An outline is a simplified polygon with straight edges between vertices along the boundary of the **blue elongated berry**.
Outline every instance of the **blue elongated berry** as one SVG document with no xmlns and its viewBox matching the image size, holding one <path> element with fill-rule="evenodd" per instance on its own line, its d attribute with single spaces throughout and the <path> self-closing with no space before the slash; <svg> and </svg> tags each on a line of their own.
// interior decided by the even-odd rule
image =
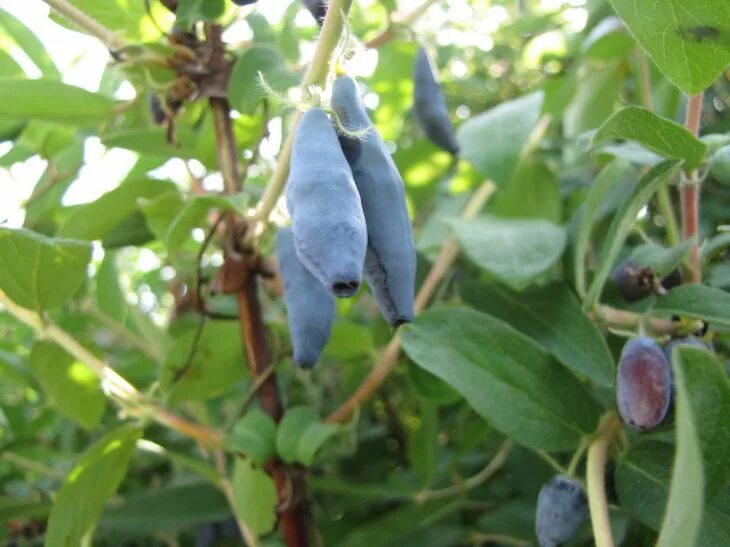
<svg viewBox="0 0 730 547">
<path fill-rule="evenodd" d="M 277 233 L 276 252 L 280 273 L 284 287 L 284 300 L 287 311 L 289 330 L 293 348 L 293 361 L 302 367 L 311 368 L 315 365 L 324 347 L 329 339 L 336 312 L 334 297 L 301 263 L 296 254 L 292 229 L 284 228 Z"/>
<path fill-rule="evenodd" d="M 618 410 L 625 424 L 639 430 L 647 430 L 658 426 L 666 417 L 672 397 L 673 385 L 671 367 L 665 353 L 656 341 L 643 335 L 632 339 L 624 347 L 618 364 L 616 388 Z"/>
<path fill-rule="evenodd" d="M 540 547 L 555 547 L 570 540 L 575 534 L 588 515 L 586 495 L 581 485 L 577 482 L 564 475 L 557 475 L 550 479 L 540 490 L 537 502 L 535 530 Z"/>
<path fill-rule="evenodd" d="M 347 130 L 355 132 L 366 131 L 362 139 L 340 136 L 341 145 L 350 165 L 360 196 L 367 226 L 368 244 L 364 272 L 365 277 L 384 317 L 393 327 L 414 320 L 414 290 L 416 267 L 416 252 L 413 242 L 411 226 L 406 204 L 404 184 L 385 144 L 369 118 L 361 99 L 357 83 L 351 76 L 343 75 L 335 80 L 332 95 L 332 106 L 341 122 Z"/>
<path fill-rule="evenodd" d="M 416 120 L 428 138 L 439 147 L 455 155 L 460 151 L 449 117 L 443 92 L 435 77 L 434 72 L 425 49 L 420 47 L 416 57 L 413 74 L 414 92 L 414 113 Z"/>
<path fill-rule="evenodd" d="M 303 265 L 337 297 L 348 297 L 354 295 L 360 287 L 367 244 L 367 231 L 360 198 L 352 176 L 350 167 L 341 149 L 334 129 L 327 115 L 322 109 L 315 107 L 304 113 L 296 129 L 292 150 L 289 179 L 286 194 L 287 207 L 291 216 L 296 252 Z"/>
</svg>

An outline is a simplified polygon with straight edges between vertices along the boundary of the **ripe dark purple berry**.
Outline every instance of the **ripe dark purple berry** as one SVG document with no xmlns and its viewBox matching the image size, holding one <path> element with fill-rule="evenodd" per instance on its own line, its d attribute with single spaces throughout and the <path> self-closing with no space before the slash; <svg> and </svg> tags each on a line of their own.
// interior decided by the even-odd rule
<svg viewBox="0 0 730 547">
<path fill-rule="evenodd" d="M 362 140 L 343 136 L 339 139 L 353 174 L 360 195 L 368 233 L 368 247 L 365 262 L 364 275 L 383 315 L 393 328 L 414 320 L 414 292 L 416 268 L 416 254 L 406 202 L 404 183 L 385 144 L 368 116 L 361 98 L 358 84 L 352 76 L 344 75 L 337 78 L 333 86 L 332 97 L 332 106 L 341 122 L 348 131 L 365 131 Z"/>
<path fill-rule="evenodd" d="M 255 3 L 258 0 L 232 0 L 234 4 L 235 4 L 239 6 L 243 6 Z"/>
<path fill-rule="evenodd" d="M 327 114 L 320 108 L 314 107 L 303 114 L 296 128 L 292 150 L 290 172 L 286 193 L 286 202 L 291 218 L 297 256 L 304 266 L 337 297 L 351 297 L 358 291 L 361 282 L 367 246 L 367 230 L 360 198 L 348 163 L 340 147 L 336 133 Z"/>
<path fill-rule="evenodd" d="M 656 341 L 643 335 L 629 341 L 624 347 L 618 365 L 616 388 L 618 410 L 624 422 L 631 427 L 641 431 L 652 429 L 657 426 L 665 419 L 672 399 L 673 383 L 670 363 L 665 353 Z"/>
<path fill-rule="evenodd" d="M 322 350 L 329 339 L 336 312 L 335 300 L 330 293 L 300 262 L 295 251 L 293 234 L 290 228 L 282 228 L 277 235 L 276 252 L 280 273 L 284 287 L 284 298 L 293 350 L 293 362 L 305 368 L 312 368 L 316 363 Z"/>
<path fill-rule="evenodd" d="M 612 279 L 624 300 L 629 303 L 632 303 L 643 299 L 653 294 L 663 294 L 663 292 L 681 284 L 681 275 L 679 270 L 675 268 L 665 277 L 660 281 L 655 272 L 651 268 L 638 266 L 633 259 L 629 258 L 617 267 L 612 274 Z"/>
<path fill-rule="evenodd" d="M 535 529 L 539 547 L 554 547 L 570 540 L 575 534 L 588 515 L 586 495 L 581 485 L 574 480 L 564 475 L 557 475 L 550 479 L 540 490 L 537 503 Z"/>
<path fill-rule="evenodd" d="M 443 92 L 435 77 L 434 72 L 425 49 L 420 47 L 415 62 L 413 75 L 414 93 L 414 114 L 416 120 L 428 138 L 439 147 L 455 155 L 460 151 L 449 117 Z"/>
</svg>

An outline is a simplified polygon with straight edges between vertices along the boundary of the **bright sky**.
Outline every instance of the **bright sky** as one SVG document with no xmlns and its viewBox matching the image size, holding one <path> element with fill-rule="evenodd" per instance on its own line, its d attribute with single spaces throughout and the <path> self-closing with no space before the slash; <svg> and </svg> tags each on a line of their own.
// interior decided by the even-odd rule
<svg viewBox="0 0 730 547">
<path fill-rule="evenodd" d="M 103 71 L 109 60 L 108 52 L 93 38 L 61 27 L 48 18 L 49 8 L 42 0 L 0 0 L 0 7 L 24 22 L 42 41 L 63 75 L 64 82 L 96 92 Z M 475 45 L 483 49 L 490 49 L 493 45 L 488 35 L 507 19 L 507 12 L 499 6 L 490 7 L 485 17 L 475 22 L 473 9 L 468 0 L 448 0 L 432 6 L 427 15 L 419 21 L 417 27 L 432 31 L 438 28 L 437 39 L 440 44 Z M 85 147 L 85 164 L 78 177 L 64 196 L 64 204 L 69 205 L 91 201 L 115 187 L 133 165 L 136 157 L 134 153 L 120 149 L 107 150 L 97 138 L 88 138 Z M 15 164 L 9 169 L 0 168 L 0 222 L 13 227 L 21 226 L 24 218 L 22 204 L 29 197 L 36 182 L 45 168 L 45 162 L 36 157 L 27 161 Z M 551 10 L 566 4 L 575 7 L 566 11 L 571 30 L 580 30 L 585 23 L 586 11 L 580 7 L 586 0 L 541 0 L 544 9 Z M 187 173 L 181 160 L 172 160 L 156 175 L 181 182 L 187 181 Z M 356 75 L 367 76 L 374 70 L 378 53 L 371 51 L 353 60 Z M 280 1 L 261 1 L 254 8 L 272 22 L 279 21 L 284 10 Z M 273 160 L 278 150 L 281 128 L 280 120 L 272 120 L 271 138 L 262 152 L 263 158 Z M 226 33 L 225 38 L 233 42 L 250 38 L 251 34 L 247 24 L 241 21 L 232 26 Z M 18 49 L 9 51 L 32 79 L 40 75 L 38 69 Z M 407 13 L 421 4 L 423 0 L 401 0 L 398 4 L 401 11 Z M 128 99 L 134 97 L 134 90 L 127 84 L 116 93 L 119 99 Z M 296 20 L 297 25 L 306 26 L 313 24 L 310 15 L 302 10 Z M 454 62 L 450 68 L 455 77 L 460 77 L 465 69 L 464 63 Z M 442 23 L 446 18 L 458 24 L 458 29 L 441 29 Z M 0 157 L 10 149 L 12 143 L 0 143 Z M 357 3 L 363 10 L 377 0 L 362 0 Z M 311 52 L 313 43 L 309 48 L 302 47 L 305 59 Z"/>
</svg>

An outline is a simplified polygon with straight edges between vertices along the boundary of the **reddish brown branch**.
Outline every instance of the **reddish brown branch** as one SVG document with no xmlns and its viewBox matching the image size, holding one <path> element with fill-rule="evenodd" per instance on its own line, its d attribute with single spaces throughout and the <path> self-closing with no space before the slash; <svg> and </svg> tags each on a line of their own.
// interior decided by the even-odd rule
<svg viewBox="0 0 730 547">
<path fill-rule="evenodd" d="M 258 290 L 258 277 L 262 271 L 260 258 L 248 249 L 242 249 L 235 243 L 248 228 L 246 222 L 230 218 L 227 224 L 227 239 L 229 243 L 224 264 L 219 273 L 218 284 L 226 292 L 235 292 L 237 298 L 241 336 L 252 378 L 260 383 L 257 393 L 261 408 L 277 422 L 281 419 L 284 410 L 279 393 L 277 378 L 270 368 L 271 360 Z M 275 457 L 265 463 L 265 468 L 272 477 L 277 490 L 280 524 L 287 547 L 305 547 L 309 545 L 306 506 L 306 487 L 305 476 L 296 469 L 287 466 Z M 212 97 L 210 102 L 214 123 L 219 167 L 228 193 L 240 192 L 243 186 L 228 100 Z M 208 25 L 206 30 L 213 57 L 221 55 L 220 26 Z"/>
<path fill-rule="evenodd" d="M 701 280 L 701 269 L 698 232 L 699 220 L 699 201 L 700 177 L 696 169 L 685 175 L 680 189 L 681 195 L 682 225 L 684 239 L 696 238 L 690 250 L 689 264 L 690 268 L 690 282 L 698 284 Z M 685 127 L 696 136 L 699 136 L 703 100 L 704 94 L 701 92 L 689 98 L 685 121 Z"/>
<path fill-rule="evenodd" d="M 258 288 L 257 277 L 253 272 L 246 276 L 243 287 L 237 292 L 238 305 L 242 338 L 244 342 L 249 368 L 254 379 L 265 373 L 270 363 L 270 357 L 266 339 L 266 332 L 258 296 Z M 277 379 L 275 374 L 270 374 L 260 387 L 258 391 L 259 400 L 264 411 L 277 421 L 281 419 L 283 408 L 279 398 Z"/>
</svg>

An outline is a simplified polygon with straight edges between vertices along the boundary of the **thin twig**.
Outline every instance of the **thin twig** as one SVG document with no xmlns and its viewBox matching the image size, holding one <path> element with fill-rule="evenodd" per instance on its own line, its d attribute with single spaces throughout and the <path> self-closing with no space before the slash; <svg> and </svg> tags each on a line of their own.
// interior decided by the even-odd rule
<svg viewBox="0 0 730 547">
<path fill-rule="evenodd" d="M 38 336 L 54 342 L 79 361 L 87 365 L 99 378 L 107 396 L 128 411 L 133 411 L 141 416 L 148 416 L 159 423 L 194 439 L 204 446 L 219 447 L 222 442 L 222 435 L 216 431 L 196 423 L 184 419 L 171 413 L 166 409 L 145 401 L 137 390 L 125 379 L 100 359 L 83 346 L 64 330 L 49 321 L 43 321 L 39 315 L 16 304 L 0 290 L 0 303 L 11 314 L 34 330 Z"/>
<path fill-rule="evenodd" d="M 533 452 L 542 459 L 554 470 L 558 473 L 562 474 L 566 474 L 567 470 L 556 460 L 550 455 L 547 451 L 538 449 Z"/>
<path fill-rule="evenodd" d="M 235 146 L 235 141 L 232 137 L 233 133 L 230 115 L 230 107 L 227 99 L 215 98 L 214 97 L 209 100 L 214 119 L 214 125 L 216 136 L 216 142 L 220 144 L 216 147 L 219 168 L 228 194 L 234 194 L 241 191 L 241 180 L 239 171 L 238 158 L 237 152 Z M 224 147 L 231 147 L 230 151 Z"/>
<path fill-rule="evenodd" d="M 685 241 L 694 237 L 695 240 L 690 249 L 689 263 L 690 275 L 690 282 L 698 284 L 701 280 L 701 264 L 699 252 L 699 241 L 698 237 L 700 176 L 698 170 L 694 169 L 684 177 L 680 187 L 683 237 Z M 704 94 L 701 92 L 689 98 L 686 114 L 685 126 L 695 137 L 699 135 Z"/>
<path fill-rule="evenodd" d="M 65 479 L 68 474 L 36 461 L 14 453 L 6 450 L 1 453 L 0 458 L 25 470 L 40 474 L 49 477 L 57 479 Z"/>
<path fill-rule="evenodd" d="M 368 399 L 381 384 L 397 364 L 400 351 L 400 337 L 397 332 L 382 352 L 378 362 L 356 390 L 343 404 L 326 418 L 326 422 L 343 422 L 349 419 L 355 409 Z M 415 313 L 422 311 L 427 305 L 439 284 L 452 265 L 459 252 L 459 245 L 454 237 L 450 236 L 444 241 L 439 254 L 420 288 L 415 300 Z M 462 218 L 473 218 L 481 209 L 496 189 L 492 181 L 485 181 L 476 191 L 465 207 L 462 213 Z"/>
<path fill-rule="evenodd" d="M 431 6 L 440 0 L 425 0 L 422 4 L 407 14 L 401 16 L 396 12 L 392 13 L 387 25 L 379 34 L 364 44 L 366 48 L 379 48 L 386 45 L 396 38 L 398 27 L 410 27 L 421 17 L 426 13 Z"/>
<path fill-rule="evenodd" d="M 240 414 L 244 414 L 261 387 L 275 371 L 276 363 L 271 362 L 263 372 L 255 377 L 254 380 L 241 405 L 241 410 Z"/>
<path fill-rule="evenodd" d="M 644 324 L 652 332 L 658 334 L 666 334 L 674 332 L 675 328 L 671 321 L 666 320 L 654 317 L 650 317 L 625 310 L 621 310 L 605 305 L 598 305 L 593 312 L 588 312 L 588 317 L 599 323 L 603 323 L 611 327 L 632 329 Z"/>
<path fill-rule="evenodd" d="M 64 16 L 79 27 L 100 40 L 108 47 L 113 50 L 120 50 L 130 46 L 125 40 L 73 5 L 66 0 L 44 0 L 49 6 L 60 14 Z"/>
<path fill-rule="evenodd" d="M 446 498 L 464 493 L 488 481 L 506 462 L 512 447 L 511 441 L 507 438 L 501 445 L 497 452 L 485 467 L 476 474 L 468 478 L 462 482 L 448 487 L 436 490 L 428 490 L 420 492 L 414 496 L 415 503 L 423 503 L 430 500 Z"/>
<path fill-rule="evenodd" d="M 649 111 L 653 111 L 653 102 L 651 92 L 651 79 L 650 68 L 647 55 L 639 45 L 636 49 L 636 53 L 639 67 L 639 73 L 641 85 L 642 101 L 644 107 Z"/>
<path fill-rule="evenodd" d="M 574 476 L 581 459 L 582 459 L 583 455 L 588 447 L 588 443 L 586 439 L 583 439 L 574 453 L 569 464 L 567 471 L 568 476 Z"/>
<path fill-rule="evenodd" d="M 588 450 L 586 475 L 587 481 L 587 490 L 591 520 L 596 547 L 614 547 L 614 542 L 611 529 L 605 490 L 605 468 L 609 449 L 616 434 L 621 429 L 621 422 L 612 410 L 603 417 L 599 426 L 597 435 L 590 445 Z"/>
</svg>

